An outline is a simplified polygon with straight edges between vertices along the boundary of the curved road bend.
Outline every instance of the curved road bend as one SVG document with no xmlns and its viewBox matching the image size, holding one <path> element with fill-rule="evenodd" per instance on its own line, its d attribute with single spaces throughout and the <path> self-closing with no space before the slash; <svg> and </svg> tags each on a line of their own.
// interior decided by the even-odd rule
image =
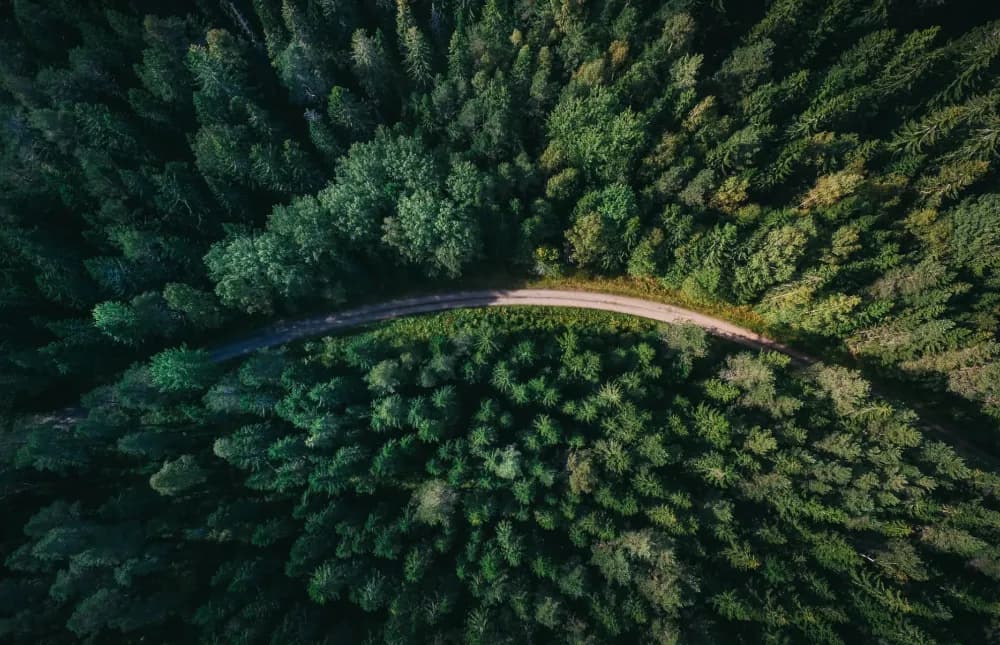
<svg viewBox="0 0 1000 645">
<path fill-rule="evenodd" d="M 751 348 L 773 350 L 787 355 L 799 366 L 810 365 L 820 360 L 750 330 L 710 316 L 675 306 L 642 299 L 595 292 L 569 290 L 516 289 L 498 290 L 463 291 L 393 300 L 295 321 L 282 322 L 266 327 L 251 335 L 209 350 L 212 361 L 218 363 L 249 354 L 259 350 L 326 333 L 406 316 L 456 309 L 496 306 L 541 306 L 592 309 L 626 314 L 668 323 L 693 324 L 713 335 Z M 921 419 L 921 425 L 926 429 L 948 436 L 955 447 L 997 465 L 1000 461 L 991 454 L 971 444 L 957 433 L 936 423 Z M 83 408 L 75 407 L 48 416 L 45 420 L 68 426 L 79 420 Z M 903 406 L 920 409 L 919 403 L 911 402 Z M 880 395 L 873 383 L 872 394 Z"/>
<path fill-rule="evenodd" d="M 461 291 L 393 300 L 300 320 L 276 323 L 244 338 L 210 349 L 212 362 L 223 362 L 263 349 L 330 332 L 412 315 L 457 309 L 496 306 L 538 306 L 592 309 L 626 314 L 668 323 L 694 324 L 710 334 L 751 348 L 772 350 L 788 355 L 797 366 L 808 366 L 821 360 L 754 332 L 720 319 L 679 307 L 642 299 L 596 292 L 569 290 L 516 289 L 500 290 Z M 952 430 L 921 416 L 919 424 L 924 428 L 948 437 L 953 445 L 967 454 L 1000 466 L 1000 461 L 990 453 L 974 445 Z M 902 404 L 919 412 L 922 406 L 915 401 Z M 871 393 L 886 398 L 873 383 Z"/>
<path fill-rule="evenodd" d="M 568 290 L 516 289 L 501 290 L 461 291 L 393 300 L 299 320 L 280 322 L 263 328 L 241 339 L 209 349 L 211 360 L 218 363 L 247 355 L 259 350 L 362 325 L 413 315 L 465 308 L 478 308 L 492 306 L 541 306 L 592 309 L 621 313 L 668 323 L 687 323 L 701 327 L 711 334 L 754 348 L 774 350 L 790 356 L 795 363 L 802 365 L 816 363 L 816 359 L 752 331 L 712 317 L 679 307 L 641 299 L 595 292 Z M 79 405 L 39 418 L 68 428 L 86 415 Z"/>
<path fill-rule="evenodd" d="M 394 300 L 342 311 L 332 314 L 276 324 L 243 339 L 214 348 L 210 351 L 213 362 L 223 362 L 258 350 L 333 331 L 411 315 L 456 309 L 495 306 L 540 306 L 591 309 L 621 313 L 668 323 L 687 323 L 703 328 L 708 333 L 749 347 L 773 350 L 788 355 L 798 364 L 816 363 L 816 359 L 752 331 L 713 317 L 671 305 L 629 297 L 591 292 L 567 290 L 517 289 L 500 290 L 464 291 Z"/>
<path fill-rule="evenodd" d="M 213 362 L 220 363 L 264 349 L 331 332 L 385 320 L 454 309 L 509 306 L 570 307 L 616 312 L 669 323 L 688 323 L 700 327 L 709 333 L 753 348 L 770 349 L 789 355 L 796 363 L 807 365 L 818 361 L 755 332 L 697 312 L 652 301 L 594 292 L 547 289 L 511 289 L 513 290 L 460 291 L 388 301 L 341 311 L 329 315 L 277 323 L 264 328 L 251 335 L 208 350 Z M 85 416 L 82 406 L 74 406 L 38 418 L 67 428 Z"/>
</svg>

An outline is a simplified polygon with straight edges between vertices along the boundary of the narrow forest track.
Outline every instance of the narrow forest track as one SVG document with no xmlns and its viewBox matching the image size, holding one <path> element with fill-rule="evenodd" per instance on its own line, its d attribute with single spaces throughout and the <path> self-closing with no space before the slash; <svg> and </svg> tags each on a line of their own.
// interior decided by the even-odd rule
<svg viewBox="0 0 1000 645">
<path fill-rule="evenodd" d="M 750 330 L 720 319 L 679 307 L 650 300 L 582 290 L 515 289 L 462 291 L 397 299 L 292 321 L 280 321 L 262 328 L 240 339 L 208 349 L 212 362 L 220 363 L 251 354 L 257 351 L 324 334 L 402 317 L 450 310 L 496 306 L 536 306 L 592 309 L 627 314 L 672 324 L 693 324 L 716 336 L 753 348 L 774 350 L 790 356 L 797 365 L 810 365 L 819 360 Z M 36 421 L 70 427 L 86 416 L 84 407 L 73 406 L 56 412 L 36 417 Z"/>
<path fill-rule="evenodd" d="M 665 303 L 605 293 L 575 290 L 529 289 L 460 291 L 399 299 L 343 310 L 331 314 L 275 323 L 241 339 L 208 349 L 212 362 L 221 363 L 264 349 L 351 328 L 409 316 L 450 310 L 499 306 L 532 306 L 589 309 L 620 313 L 667 323 L 696 325 L 712 335 L 750 348 L 772 350 L 789 356 L 796 366 L 802 367 L 822 362 L 818 359 L 751 330 L 718 318 Z M 920 427 L 948 438 L 952 445 L 968 457 L 976 457 L 995 466 L 1000 466 L 1000 459 L 965 439 L 960 433 L 928 420 L 920 414 Z M 67 426 L 77 422 L 83 414 L 82 408 L 74 407 L 50 416 L 46 419 Z M 904 406 L 923 412 L 921 404 L 903 402 Z M 886 398 L 872 383 L 872 393 Z"/>
<path fill-rule="evenodd" d="M 264 349 L 327 333 L 408 316 L 458 309 L 498 306 L 533 306 L 590 309 L 626 314 L 667 323 L 696 325 L 712 335 L 750 348 L 772 350 L 789 356 L 796 366 L 803 367 L 821 362 L 819 358 L 811 356 L 751 330 L 721 319 L 677 306 L 644 299 L 590 291 L 542 289 L 460 291 L 392 300 L 298 320 L 276 323 L 242 339 L 209 350 L 213 362 L 223 362 Z M 961 434 L 923 417 L 924 407 L 916 402 L 901 402 L 905 406 L 918 411 L 919 427 L 944 437 L 965 456 L 1000 467 L 1000 461 L 995 456 L 965 439 Z M 891 399 L 883 393 L 872 383 L 872 394 Z"/>
<path fill-rule="evenodd" d="M 631 315 L 667 323 L 696 325 L 710 334 L 753 348 L 773 350 L 790 356 L 796 364 L 813 364 L 819 360 L 750 330 L 720 319 L 679 307 L 649 300 L 603 293 L 573 290 L 515 289 L 500 290 L 462 291 L 394 300 L 295 321 L 277 323 L 240 340 L 220 346 L 210 351 L 213 362 L 222 362 L 263 349 L 330 332 L 407 316 L 457 309 L 497 306 L 535 306 L 592 309 Z"/>
</svg>

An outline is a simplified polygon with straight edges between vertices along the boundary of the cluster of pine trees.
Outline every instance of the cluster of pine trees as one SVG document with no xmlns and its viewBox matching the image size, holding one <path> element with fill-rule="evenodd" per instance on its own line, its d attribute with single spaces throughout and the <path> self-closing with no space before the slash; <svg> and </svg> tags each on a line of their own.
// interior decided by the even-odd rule
<svg viewBox="0 0 1000 645">
<path fill-rule="evenodd" d="M 0 501 L 0 641 L 405 642 L 989 642 L 1000 638 L 1000 480 L 918 431 L 915 416 L 875 397 L 858 373 L 829 365 L 794 372 L 779 355 L 732 353 L 692 330 L 580 315 L 451 314 L 218 366 L 198 349 L 244 325 L 396 290 L 491 274 L 631 276 L 708 307 L 740 307 L 775 332 L 962 403 L 947 407 L 1000 446 L 1000 8 L 978 0 L 372 0 L 11 0 L 0 5 Z"/>
<path fill-rule="evenodd" d="M 575 270 L 652 279 L 702 302 L 750 305 L 773 330 L 845 348 L 868 363 L 965 398 L 977 409 L 1000 416 L 1000 345 L 997 341 L 1000 196 L 993 191 L 1000 145 L 1000 26 L 993 3 L 889 0 L 776 0 L 772 2 L 509 0 L 238 0 L 189 2 L 66 0 L 14 0 L 0 8 L 0 364 L 4 405 L 33 405 L 111 374 L 133 360 L 188 338 L 202 338 L 236 318 L 336 303 L 392 285 L 465 275 L 499 266 L 551 275 Z"/>
<path fill-rule="evenodd" d="M 67 429 L 56 418 L 34 426 L 16 457 L 28 500 L 4 522 L 5 573 L 0 584 L 0 637 L 18 642 L 115 641 L 280 643 L 779 642 L 985 643 L 1000 637 L 1000 477 L 969 467 L 944 444 L 924 438 L 913 426 L 913 415 L 873 398 L 859 375 L 838 366 L 791 370 L 781 355 L 738 353 L 708 343 L 701 330 L 584 313 L 556 315 L 537 312 L 446 313 L 427 321 L 401 321 L 361 335 L 326 340 L 302 351 L 266 352 L 222 369 L 197 350 L 169 349 L 87 396 L 88 419 Z"/>
</svg>

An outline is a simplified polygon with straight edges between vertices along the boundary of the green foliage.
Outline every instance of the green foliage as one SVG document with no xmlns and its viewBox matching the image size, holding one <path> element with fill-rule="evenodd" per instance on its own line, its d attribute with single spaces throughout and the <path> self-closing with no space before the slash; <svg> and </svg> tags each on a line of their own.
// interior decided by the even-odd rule
<svg viewBox="0 0 1000 645">
<path fill-rule="evenodd" d="M 581 266 L 609 271 L 620 270 L 636 244 L 641 225 L 635 196 L 627 185 L 617 184 L 603 190 L 589 193 L 579 200 L 575 208 L 574 215 L 575 222 L 566 234 L 572 250 L 569 258 Z"/>
<path fill-rule="evenodd" d="M 200 330 L 214 329 L 221 326 L 224 321 L 224 313 L 212 294 L 200 290 L 183 283 L 171 283 L 164 286 L 163 297 L 167 305 L 175 311 L 180 312 L 191 325 Z"/>
<path fill-rule="evenodd" d="M 567 93 L 557 105 L 549 118 L 548 127 L 550 142 L 542 161 L 553 166 L 567 165 L 581 170 L 592 181 L 611 182 L 626 179 L 646 138 L 645 124 L 641 116 L 631 110 L 610 90 L 598 88 L 583 98 Z"/>
<path fill-rule="evenodd" d="M 161 468 L 149 478 L 149 484 L 159 495 L 176 496 L 205 482 L 206 478 L 205 472 L 197 463 L 192 455 L 183 455 L 176 460 L 165 462 Z"/>
<path fill-rule="evenodd" d="M 0 423 L 0 494 L 7 503 L 0 629 L 4 641 L 338 642 L 569 641 L 989 641 L 997 631 L 996 475 L 965 462 L 948 444 L 925 442 L 909 416 L 878 400 L 857 373 L 826 365 L 798 374 L 771 355 L 726 355 L 697 331 L 564 311 L 541 318 L 514 312 L 415 319 L 352 341 L 327 341 L 314 357 L 264 355 L 226 372 L 193 347 L 243 326 L 240 315 L 282 316 L 481 273 L 561 275 L 571 267 L 675 288 L 687 300 L 730 310 L 832 355 L 847 354 L 943 411 L 981 449 L 995 448 L 1000 407 L 997 157 L 1000 152 L 997 15 L 992 3 L 774 2 L 721 9 L 720 3 L 360 2 L 304 0 L 156 4 L 18 0 L 0 7 Z M 87 412 L 57 410 L 120 372 L 119 381 L 86 395 Z"/>
<path fill-rule="evenodd" d="M 706 305 L 749 305 L 766 324 L 797 337 L 821 337 L 924 387 L 963 396 L 975 409 L 996 416 L 993 355 L 981 344 L 997 327 L 994 174 L 1000 143 L 995 10 L 967 0 L 950 11 L 853 2 L 776 2 L 719 17 L 717 7 L 513 2 L 457 3 L 380 2 L 372 9 L 353 2 L 255 0 L 176 12 L 22 0 L 6 8 L 0 47 L 0 251 L 0 297 L 5 309 L 0 350 L 9 405 L 22 406 L 48 386 L 76 390 L 169 342 L 192 342 L 242 313 L 275 315 L 372 296 L 389 286 L 529 270 L 556 277 L 572 265 L 589 272 L 654 280 Z M 880 296 L 882 277 L 930 262 L 946 264 L 956 290 L 946 299 L 939 286 L 906 298 Z M 115 359 L 97 364 L 85 357 L 114 344 Z"/>
<path fill-rule="evenodd" d="M 152 383 L 163 392 L 182 392 L 203 391 L 210 385 L 217 372 L 217 368 L 211 363 L 208 353 L 203 350 L 194 350 L 183 347 L 165 350 L 152 357 L 149 368 Z"/>
<path fill-rule="evenodd" d="M 990 624 L 999 568 L 1000 513 L 989 493 L 994 486 L 944 443 L 926 441 L 911 424 L 914 416 L 873 397 L 866 381 L 843 368 L 817 366 L 801 373 L 779 354 L 728 353 L 697 328 L 666 326 L 593 312 L 488 311 L 398 321 L 356 336 L 253 357 L 213 375 L 199 352 L 170 349 L 89 398 L 90 416 L 68 428 L 45 418 L 17 430 L 31 433 L 16 461 L 26 476 L 73 472 L 92 481 L 86 492 L 69 487 L 26 517 L 22 535 L 13 539 L 0 592 L 24 589 L 25 601 L 4 603 L 5 629 L 20 641 L 35 636 L 150 637 L 168 628 L 197 641 L 232 632 L 231 608 L 254 613 L 253 634 L 282 638 L 293 623 L 306 633 L 344 634 L 349 640 L 526 634 L 533 638 L 641 639 L 651 628 L 668 639 L 805 638 L 972 638 Z M 804 614 L 828 620 L 775 620 Z"/>
</svg>

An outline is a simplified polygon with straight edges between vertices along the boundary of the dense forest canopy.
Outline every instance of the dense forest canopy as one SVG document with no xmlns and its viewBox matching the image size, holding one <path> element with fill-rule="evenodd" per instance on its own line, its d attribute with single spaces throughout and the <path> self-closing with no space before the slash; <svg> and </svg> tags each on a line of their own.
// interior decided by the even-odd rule
<svg viewBox="0 0 1000 645">
<path fill-rule="evenodd" d="M 514 0 L 467 1 L 239 0 L 182 3 L 15 0 L 4 8 L 0 25 L 0 294 L 4 314 L 0 352 L 6 405 L 44 406 L 53 395 L 98 382 L 138 357 L 221 328 L 247 314 L 267 315 L 344 302 L 399 284 L 451 278 L 503 267 L 516 273 L 629 275 L 661 283 L 695 302 L 747 305 L 773 330 L 844 351 L 902 377 L 965 398 L 972 408 L 1000 416 L 1000 345 L 997 341 L 1000 210 L 995 167 L 1000 148 L 1000 24 L 994 3 L 827 0 L 757 2 Z"/>
<path fill-rule="evenodd" d="M 44 485 L 65 490 L 29 516 L 19 545 L 6 559 L 9 578 L 0 584 L 4 634 L 29 642 L 149 636 L 173 642 L 623 642 L 986 642 L 1000 636 L 1000 477 L 968 467 L 947 445 L 920 435 L 912 415 L 871 397 L 867 382 L 840 366 L 789 370 L 787 356 L 741 352 L 707 340 L 699 328 L 660 326 L 602 314 L 536 312 L 460 312 L 398 323 L 361 335 L 327 340 L 302 350 L 267 352 L 221 369 L 196 350 L 167 350 L 88 396 L 89 417 L 71 430 L 53 425 L 16 453 L 21 465 L 54 474 Z M 83 478 L 87 489 L 64 489 Z"/>
<path fill-rule="evenodd" d="M 1000 4 L 975 0 L 290 0 L 12 0 L 0 4 L 0 492 L 7 514 L 0 536 L 0 638 L 33 643 L 116 639 L 226 642 L 588 640 L 981 642 L 998 639 L 1000 404 Z M 825 366 L 793 371 L 779 355 L 738 353 L 689 331 L 601 317 L 454 314 L 219 365 L 198 349 L 275 318 L 494 276 L 556 280 L 620 279 L 711 311 L 738 312 L 771 334 L 828 359 Z M 916 402 L 918 412 L 952 419 L 954 446 L 971 439 L 980 460 L 924 434 L 917 416 L 876 396 L 874 389 Z"/>
</svg>

